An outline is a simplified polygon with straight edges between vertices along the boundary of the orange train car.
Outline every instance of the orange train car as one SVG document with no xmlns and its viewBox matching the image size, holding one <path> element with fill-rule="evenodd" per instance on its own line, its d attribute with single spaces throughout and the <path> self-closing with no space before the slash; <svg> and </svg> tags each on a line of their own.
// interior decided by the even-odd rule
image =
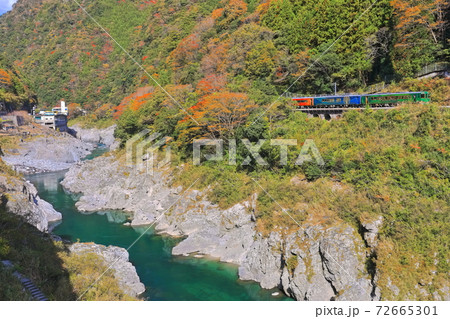
<svg viewBox="0 0 450 319">
<path fill-rule="evenodd" d="M 312 97 L 307 97 L 303 98 L 304 97 L 300 98 L 294 98 L 292 99 L 298 103 L 298 106 L 312 106 L 314 105 Z"/>
</svg>

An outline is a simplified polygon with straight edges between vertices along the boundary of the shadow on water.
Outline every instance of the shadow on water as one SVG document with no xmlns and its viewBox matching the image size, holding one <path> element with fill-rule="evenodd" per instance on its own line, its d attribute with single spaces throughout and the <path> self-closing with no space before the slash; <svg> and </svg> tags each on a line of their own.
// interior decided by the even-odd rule
<svg viewBox="0 0 450 319">
<path fill-rule="evenodd" d="M 147 286 L 143 297 L 149 300 L 292 300 L 281 293 L 278 297 L 270 295 L 279 289 L 263 290 L 256 282 L 246 282 L 238 280 L 237 266 L 207 259 L 171 255 L 172 248 L 182 239 L 156 235 L 150 230 L 129 250 L 130 260 L 135 266 L 141 281 Z M 53 204 L 54 208 L 63 214 L 63 222 L 54 228 L 54 233 L 70 241 L 93 242 L 105 245 L 112 245 L 127 248 L 145 231 L 145 227 L 133 228 L 122 224 L 127 221 L 128 216 L 121 211 L 106 211 L 87 214 L 80 213 L 75 206 L 76 198 L 64 191 L 60 183 L 64 176 L 64 172 L 57 172 L 32 175 L 27 177 L 37 188 L 41 198 Z"/>
</svg>

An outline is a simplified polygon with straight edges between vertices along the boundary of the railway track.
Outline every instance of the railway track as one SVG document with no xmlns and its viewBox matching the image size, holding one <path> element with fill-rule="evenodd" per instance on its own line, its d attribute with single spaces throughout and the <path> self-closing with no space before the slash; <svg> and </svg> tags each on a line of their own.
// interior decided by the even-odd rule
<svg viewBox="0 0 450 319">
<path fill-rule="evenodd" d="M 301 111 L 311 112 L 322 111 L 338 111 L 357 110 L 363 110 L 367 108 L 365 107 L 330 107 L 326 108 L 298 108 L 294 110 Z M 370 109 L 393 109 L 398 107 L 400 106 L 391 106 L 387 107 L 386 106 L 382 107 L 370 107 Z M 450 104 L 446 106 L 441 106 L 439 107 L 446 108 L 450 108 Z"/>
</svg>

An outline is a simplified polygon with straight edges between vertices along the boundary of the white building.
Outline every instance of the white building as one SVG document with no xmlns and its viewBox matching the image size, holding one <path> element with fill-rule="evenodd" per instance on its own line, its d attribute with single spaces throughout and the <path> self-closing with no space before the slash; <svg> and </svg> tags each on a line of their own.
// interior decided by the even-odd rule
<svg viewBox="0 0 450 319">
<path fill-rule="evenodd" d="M 65 101 L 61 101 L 61 106 L 53 108 L 51 112 L 47 111 L 40 111 L 39 114 L 34 116 L 35 122 L 41 125 L 51 128 L 55 130 L 63 131 L 67 131 L 67 120 L 68 110 L 65 104 Z"/>
<path fill-rule="evenodd" d="M 68 110 L 66 106 L 65 101 L 61 101 L 61 103 L 60 107 L 56 107 L 52 109 L 52 112 L 56 114 L 63 114 L 68 115 Z"/>
</svg>

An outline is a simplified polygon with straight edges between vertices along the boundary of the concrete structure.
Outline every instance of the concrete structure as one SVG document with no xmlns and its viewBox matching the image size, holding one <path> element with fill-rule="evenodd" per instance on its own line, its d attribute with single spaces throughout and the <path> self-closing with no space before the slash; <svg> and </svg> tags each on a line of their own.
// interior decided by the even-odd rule
<svg viewBox="0 0 450 319">
<path fill-rule="evenodd" d="M 448 78 L 450 70 L 450 63 L 446 62 L 437 62 L 427 65 L 420 71 L 414 76 L 419 79 L 428 78 L 439 76 L 443 77 Z"/>
<path fill-rule="evenodd" d="M 68 131 L 67 120 L 67 115 L 65 114 L 55 114 L 54 119 L 54 129 L 60 131 L 60 132 L 64 132 Z"/>
<path fill-rule="evenodd" d="M 16 115 L 0 115 L 0 129 L 6 131 L 8 131 L 18 129 L 18 127 L 25 124 L 25 120 L 22 116 Z"/>
<path fill-rule="evenodd" d="M 1 115 L 0 117 L 3 122 L 10 122 L 15 126 L 20 126 L 25 124 L 25 121 L 23 117 L 22 116 L 14 115 Z"/>
<path fill-rule="evenodd" d="M 34 118 L 35 122 L 41 125 L 49 127 L 54 129 L 54 113 L 52 112 L 42 112 L 39 114 L 34 116 Z"/>
<path fill-rule="evenodd" d="M 61 106 L 53 108 L 51 112 L 49 111 L 42 111 L 38 114 L 33 116 L 36 123 L 59 131 L 64 132 L 68 131 L 67 123 L 67 119 L 68 111 L 64 101 L 61 101 Z"/>
<path fill-rule="evenodd" d="M 16 124 L 15 126 L 12 120 L 7 120 L 5 121 L 0 122 L 0 129 L 1 129 L 5 131 L 13 130 L 17 128 Z"/>
</svg>

